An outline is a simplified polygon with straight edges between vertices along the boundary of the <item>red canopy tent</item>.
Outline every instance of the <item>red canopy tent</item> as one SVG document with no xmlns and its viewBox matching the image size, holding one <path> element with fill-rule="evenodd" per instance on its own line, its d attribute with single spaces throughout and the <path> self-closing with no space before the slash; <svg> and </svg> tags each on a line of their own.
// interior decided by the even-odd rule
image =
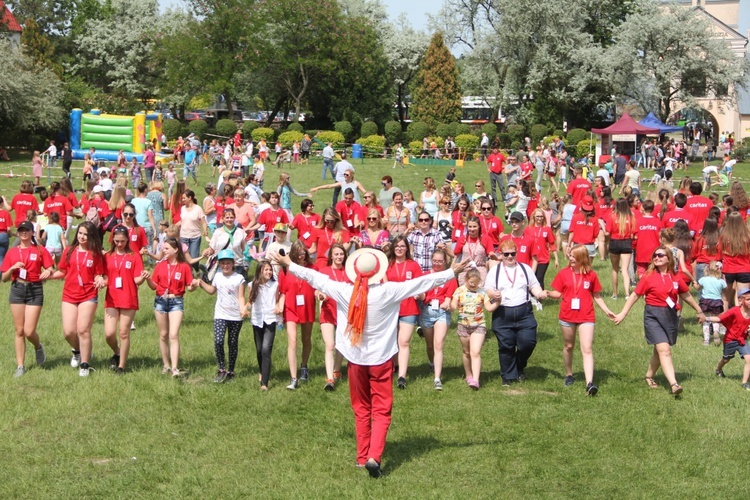
<svg viewBox="0 0 750 500">
<path fill-rule="evenodd" d="M 591 129 L 591 133 L 599 134 L 610 138 L 609 142 L 632 142 L 634 145 L 634 151 L 638 152 L 637 139 L 637 135 L 652 135 L 659 136 L 661 129 L 644 126 L 637 122 L 628 114 L 624 113 L 618 121 L 608 127 L 601 129 Z M 597 162 L 605 161 L 609 159 L 610 155 L 601 155 Z"/>
</svg>

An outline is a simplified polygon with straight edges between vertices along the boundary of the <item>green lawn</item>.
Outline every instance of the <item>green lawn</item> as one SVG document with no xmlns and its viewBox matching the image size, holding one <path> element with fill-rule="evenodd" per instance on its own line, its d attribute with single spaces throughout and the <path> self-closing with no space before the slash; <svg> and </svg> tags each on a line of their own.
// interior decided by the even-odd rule
<svg viewBox="0 0 750 500">
<path fill-rule="evenodd" d="M 483 354 L 483 388 L 475 394 L 463 383 L 459 343 L 452 328 L 447 342 L 443 393 L 434 392 L 422 340 L 414 336 L 408 390 L 396 392 L 393 419 L 383 464 L 386 477 L 376 482 L 354 466 L 355 446 L 347 382 L 332 393 L 324 393 L 323 344 L 315 328 L 310 382 L 295 392 L 287 391 L 286 334 L 277 335 L 270 392 L 260 393 L 250 325 L 246 325 L 241 336 L 237 380 L 221 386 L 211 383 L 215 370 L 212 329 L 213 298 L 198 290 L 188 295 L 182 332 L 182 364 L 192 375 L 181 383 L 160 375 L 161 362 L 152 310 L 153 293 L 146 287 L 140 289 L 142 312 L 137 316 L 128 375 L 118 378 L 106 369 L 110 353 L 102 336 L 101 309 L 94 327 L 95 374 L 83 380 L 68 366 L 69 352 L 60 330 L 60 282 L 46 284 L 47 299 L 39 330 L 50 360 L 42 369 L 34 365 L 32 352 L 27 352 L 27 375 L 14 380 L 13 329 L 7 306 L 0 315 L 6 326 L 0 341 L 0 454 L 0 497 L 193 497 L 208 498 L 271 497 L 529 498 L 641 497 L 744 498 L 750 489 L 743 475 L 729 472 L 744 469 L 741 438 L 750 406 L 750 393 L 740 387 L 741 361 L 734 360 L 725 370 L 729 378 L 720 380 L 712 374 L 722 350 L 704 345 L 692 311 L 686 313 L 689 322 L 674 351 L 676 370 L 686 392 L 679 401 L 669 396 L 665 378 L 656 377 L 663 389 L 649 390 L 642 378 L 651 352 L 643 339 L 640 302 L 619 328 L 600 316 L 594 350 L 600 396 L 585 398 L 580 354 L 575 358 L 576 385 L 563 388 L 562 345 L 555 302 L 547 301 L 539 319 L 539 342 L 527 370 L 528 381 L 508 389 L 500 385 L 496 341 L 490 335 Z M 447 169 L 435 167 L 393 171 L 386 160 L 368 160 L 363 164 L 353 161 L 359 182 L 375 189 L 382 174 L 393 174 L 396 186 L 419 193 L 423 177 L 430 175 L 441 183 Z M 320 181 L 320 161 L 310 166 L 289 166 L 295 188 L 303 192 Z M 466 186 L 487 176 L 483 166 L 473 161 L 457 173 Z M 13 196 L 21 179 L 0 177 L 0 195 Z M 608 263 L 596 262 L 606 297 L 611 295 Z M 322 191 L 314 197 L 319 211 L 330 202 L 331 191 Z M 266 189 L 274 187 L 276 170 L 269 168 Z M 0 285 L 0 304 L 7 304 L 8 285 Z M 747 164 L 735 169 L 735 177 L 747 178 Z M 618 312 L 625 300 L 608 299 L 611 308 Z M 30 161 L 12 171 L 31 174 Z M 201 183 L 210 180 L 205 167 L 201 167 Z M 1 163 L 0 174 L 8 173 L 7 163 Z M 701 176 L 697 165 L 689 173 Z"/>
</svg>

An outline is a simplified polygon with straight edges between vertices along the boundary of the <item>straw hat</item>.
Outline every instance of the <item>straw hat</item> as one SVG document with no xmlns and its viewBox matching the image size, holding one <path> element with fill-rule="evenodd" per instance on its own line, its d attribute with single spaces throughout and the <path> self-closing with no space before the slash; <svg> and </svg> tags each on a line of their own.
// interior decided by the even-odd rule
<svg viewBox="0 0 750 500">
<path fill-rule="evenodd" d="M 357 250 L 347 257 L 345 268 L 346 274 L 353 284 L 358 275 L 368 275 L 368 283 L 379 283 L 386 274 L 388 266 L 388 261 L 386 255 L 381 251 L 375 248 L 369 247 L 364 247 Z"/>
</svg>

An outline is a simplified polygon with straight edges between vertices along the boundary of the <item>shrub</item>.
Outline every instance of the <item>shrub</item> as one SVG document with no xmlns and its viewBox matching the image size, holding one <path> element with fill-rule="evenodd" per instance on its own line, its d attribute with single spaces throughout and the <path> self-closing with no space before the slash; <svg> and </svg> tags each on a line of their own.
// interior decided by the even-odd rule
<svg viewBox="0 0 750 500">
<path fill-rule="evenodd" d="M 315 137 L 321 141 L 326 144 L 330 141 L 333 145 L 333 147 L 343 147 L 346 142 L 345 136 L 341 132 L 337 131 L 319 131 Z"/>
<path fill-rule="evenodd" d="M 521 143 L 518 141 L 511 141 L 511 136 L 507 132 L 503 132 L 498 134 L 499 141 L 500 145 L 500 147 L 504 149 L 510 147 L 512 143 Z"/>
<path fill-rule="evenodd" d="M 195 134 L 200 138 L 204 136 L 207 131 L 209 127 L 208 124 L 205 120 L 194 120 L 188 123 L 188 131 Z"/>
<path fill-rule="evenodd" d="M 353 133 L 354 129 L 352 125 L 349 121 L 339 121 L 334 124 L 334 130 L 339 133 L 344 137 L 346 141 L 350 141 L 353 137 Z"/>
<path fill-rule="evenodd" d="M 515 152 L 519 151 L 522 147 L 523 146 L 521 142 L 518 141 L 514 141 L 510 144 L 510 148 Z"/>
<path fill-rule="evenodd" d="M 438 124 L 436 128 L 436 134 L 443 137 L 456 137 L 456 127 L 457 123 L 454 122 L 449 124 Z"/>
<path fill-rule="evenodd" d="M 420 141 L 413 141 L 409 142 L 408 147 L 410 153 L 414 155 L 421 155 L 422 149 L 422 140 L 418 140 Z"/>
<path fill-rule="evenodd" d="M 747 156 L 750 155 L 750 147 L 742 145 L 744 146 L 736 147 L 732 150 L 732 156 L 740 162 L 744 161 Z"/>
<path fill-rule="evenodd" d="M 420 150 L 421 148 L 421 142 L 423 138 L 430 135 L 430 127 L 424 122 L 419 121 L 410 123 L 407 127 L 407 136 L 410 141 L 420 141 Z"/>
<path fill-rule="evenodd" d="M 244 121 L 242 127 L 243 136 L 247 138 L 248 137 L 252 137 L 252 131 L 256 129 L 260 126 L 258 122 L 254 121 Z"/>
<path fill-rule="evenodd" d="M 480 130 L 487 135 L 491 142 L 494 139 L 498 132 L 497 124 L 493 123 L 487 123 L 482 126 Z"/>
<path fill-rule="evenodd" d="M 258 141 L 265 138 L 267 142 L 273 140 L 275 133 L 274 129 L 264 127 L 260 127 L 255 129 L 251 133 L 252 138 L 254 141 Z"/>
<path fill-rule="evenodd" d="M 236 133 L 238 129 L 237 124 L 233 120 L 229 119 L 222 119 L 217 121 L 216 128 L 218 135 L 231 137 Z"/>
<path fill-rule="evenodd" d="M 311 138 L 316 136 L 320 131 L 318 130 L 313 129 L 309 130 L 306 130 L 305 133 L 308 134 Z"/>
<path fill-rule="evenodd" d="M 479 144 L 479 139 L 476 135 L 472 134 L 462 134 L 455 137 L 456 146 L 462 150 L 469 155 L 475 154 Z"/>
<path fill-rule="evenodd" d="M 552 133 L 552 134 L 555 138 L 560 137 L 564 137 L 565 134 L 564 133 L 561 129 L 554 129 L 554 130 Z"/>
<path fill-rule="evenodd" d="M 394 146 L 402 141 L 402 130 L 400 122 L 396 121 L 389 121 L 385 123 L 384 130 L 385 136 L 390 144 Z"/>
<path fill-rule="evenodd" d="M 589 152 L 594 152 L 596 146 L 595 142 L 589 139 L 585 139 L 577 143 L 576 148 L 576 157 L 583 157 L 589 154 Z"/>
<path fill-rule="evenodd" d="M 371 135 L 367 137 L 360 137 L 356 142 L 357 144 L 361 144 L 366 152 L 380 154 L 383 150 L 385 146 L 385 137 L 377 135 Z"/>
<path fill-rule="evenodd" d="M 284 148 L 291 148 L 295 141 L 301 141 L 305 135 L 302 132 L 294 130 L 287 130 L 279 135 L 278 139 L 281 143 Z"/>
<path fill-rule="evenodd" d="M 294 131 L 302 133 L 304 132 L 304 128 L 299 124 L 300 123 L 294 122 L 287 126 L 286 131 Z"/>
<path fill-rule="evenodd" d="M 547 126 L 542 124 L 533 124 L 530 131 L 530 136 L 532 145 L 537 145 L 547 134 Z M 522 137 L 521 141 L 524 139 Z"/>
<path fill-rule="evenodd" d="M 525 134 L 525 126 L 518 124 L 512 124 L 507 127 L 507 132 L 510 137 L 511 142 L 516 141 L 520 142 L 524 142 Z"/>
<path fill-rule="evenodd" d="M 180 120 L 174 119 L 168 119 L 163 121 L 162 127 L 163 133 L 167 136 L 168 140 L 174 140 L 178 137 L 184 135 L 185 128 Z"/>
<path fill-rule="evenodd" d="M 578 128 L 574 128 L 569 131 L 565 139 L 566 145 L 576 145 L 582 141 L 590 138 L 590 133 L 583 129 Z"/>
<path fill-rule="evenodd" d="M 368 138 L 378 133 L 378 128 L 376 123 L 371 121 L 367 121 L 362 124 L 361 129 L 361 137 Z"/>
<path fill-rule="evenodd" d="M 455 123 L 456 128 L 454 138 L 459 135 L 468 134 L 472 133 L 471 132 L 471 127 L 467 124 L 460 123 L 456 122 L 452 122 Z"/>
<path fill-rule="evenodd" d="M 542 141 L 543 141 L 545 145 L 549 145 L 553 143 L 557 137 L 553 135 L 543 136 Z"/>
</svg>

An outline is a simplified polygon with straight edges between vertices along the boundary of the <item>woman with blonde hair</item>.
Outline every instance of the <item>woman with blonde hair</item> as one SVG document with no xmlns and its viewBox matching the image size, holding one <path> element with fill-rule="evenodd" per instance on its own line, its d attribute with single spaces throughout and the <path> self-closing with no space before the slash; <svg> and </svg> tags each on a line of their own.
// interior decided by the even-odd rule
<svg viewBox="0 0 750 500">
<path fill-rule="evenodd" d="M 108 202 L 108 206 L 111 212 L 114 212 L 116 218 L 120 223 L 122 220 L 122 211 L 126 203 L 125 196 L 126 198 L 126 188 L 120 185 L 114 187 L 111 197 Z"/>
<path fill-rule="evenodd" d="M 637 238 L 637 227 L 635 218 L 626 199 L 620 197 L 615 203 L 615 208 L 606 221 L 605 232 L 610 236 L 609 253 L 612 269 L 612 281 L 613 299 L 617 299 L 618 281 L 618 272 L 622 273 L 624 289 L 626 297 L 630 295 L 630 276 L 629 272 L 632 256 L 633 240 Z"/>
<path fill-rule="evenodd" d="M 351 243 L 349 233 L 344 228 L 339 214 L 333 207 L 329 207 L 324 210 L 320 223 L 319 223 L 313 236 L 314 240 L 309 251 L 310 255 L 317 255 L 316 260 L 313 267 L 318 271 L 327 265 L 330 247 L 335 243 L 342 244 L 348 253 Z"/>
<path fill-rule="evenodd" d="M 559 268 L 557 249 L 554 232 L 548 224 L 546 216 L 543 209 L 537 208 L 531 214 L 530 223 L 525 232 L 533 237 L 535 249 L 532 253 L 536 255 L 536 259 L 535 274 L 541 286 L 544 287 L 544 279 L 550 263 L 550 256 L 553 255 L 555 262 L 555 269 Z"/>
<path fill-rule="evenodd" d="M 395 192 L 392 197 L 392 203 L 385 212 L 386 224 L 386 229 L 391 237 L 395 237 L 406 233 L 408 229 L 412 226 L 410 210 L 404 206 L 404 195 L 400 192 Z"/>
<path fill-rule="evenodd" d="M 748 209 L 750 209 L 750 200 L 747 195 L 741 183 L 737 181 L 733 181 L 730 187 L 729 193 L 732 197 L 734 202 L 734 206 L 736 206 L 742 216 L 743 220 L 746 220 L 747 218 Z"/>
<path fill-rule="evenodd" d="M 438 211 L 438 195 L 434 179 L 431 177 L 425 177 L 423 185 L 424 189 L 420 196 L 419 205 L 420 211 L 427 211 L 433 220 Z"/>
<path fill-rule="evenodd" d="M 361 232 L 358 237 L 353 240 L 357 247 L 365 246 L 368 247 L 376 247 L 382 249 L 382 244 L 389 242 L 389 233 L 385 230 L 383 228 L 382 220 L 378 211 L 371 207 L 367 212 L 366 223 L 365 227 Z"/>
<path fill-rule="evenodd" d="M 727 285 L 724 291 L 727 306 L 731 307 L 735 301 L 737 290 L 750 287 L 750 232 L 741 213 L 731 213 L 725 217 L 723 228 L 719 237 L 719 248 L 723 255 L 722 268 Z"/>
</svg>

